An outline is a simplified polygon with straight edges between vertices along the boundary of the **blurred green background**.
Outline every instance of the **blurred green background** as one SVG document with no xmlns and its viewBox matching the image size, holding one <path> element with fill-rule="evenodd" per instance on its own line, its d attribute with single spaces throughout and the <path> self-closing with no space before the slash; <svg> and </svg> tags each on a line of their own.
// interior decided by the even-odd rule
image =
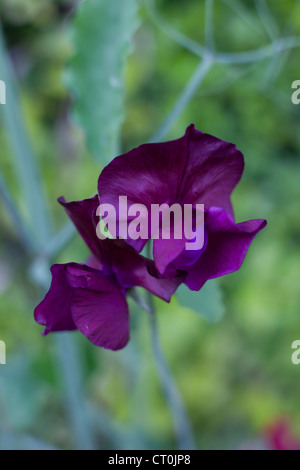
<svg viewBox="0 0 300 470">
<path fill-rule="evenodd" d="M 255 240 L 240 271 L 220 280 L 225 313 L 217 322 L 208 322 L 201 313 L 223 309 L 220 298 L 210 295 L 194 297 L 195 310 L 182 306 L 175 297 L 170 304 L 157 301 L 159 332 L 164 352 L 187 408 L 199 449 L 265 446 L 266 428 L 283 417 L 290 419 L 292 432 L 300 436 L 300 369 L 291 362 L 291 343 L 300 337 L 300 291 L 299 287 L 300 233 L 300 108 L 291 103 L 291 82 L 300 79 L 300 49 L 296 47 L 280 53 L 275 50 L 270 58 L 248 64 L 214 65 L 193 97 L 168 132 L 166 138 L 180 138 L 191 121 L 199 129 L 236 144 L 245 156 L 245 173 L 233 197 L 237 221 L 266 217 L 269 225 Z M 41 327 L 34 322 L 33 310 L 43 296 L 37 277 L 45 276 L 45 265 L 50 262 L 83 262 L 89 253 L 77 234 L 49 261 L 41 248 L 40 255 L 26 253 L 22 241 L 4 204 L 0 204 L 0 340 L 6 341 L 7 365 L 0 365 L 0 448 L 76 448 L 93 446 L 100 449 L 175 448 L 175 443 L 170 414 L 157 375 L 152 353 L 148 316 L 132 303 L 131 320 L 131 343 L 119 353 L 97 349 L 79 334 L 41 336 Z M 23 120 L 40 173 L 49 212 L 53 220 L 53 235 L 66 225 L 67 217 L 55 200 L 63 194 L 67 200 L 88 198 L 95 193 L 102 164 L 92 155 L 81 128 L 73 118 L 76 98 L 70 85 L 69 68 L 74 52 L 73 29 L 77 13 L 76 2 L 59 0 L 1 0 L 0 13 L 3 33 L 18 86 Z M 166 35 L 168 27 L 139 1 L 139 23 L 135 29 L 125 76 L 125 119 L 118 145 L 120 153 L 148 141 L 167 116 L 198 65 L 199 58 Z M 237 52 L 255 49 L 270 43 L 270 38 L 300 35 L 300 3 L 292 0 L 274 0 L 267 2 L 217 0 L 214 7 L 215 47 L 218 51 Z M 205 33 L 205 6 L 203 0 L 156 0 L 156 7 L 170 26 L 203 44 Z M 23 218 L 28 217 L 3 106 L 0 106 L 0 171 Z M 101 128 L 107 109 L 95 126 Z M 30 228 L 33 233 L 40 230 L 33 223 Z M 98 18 L 100 29 L 106 19 Z"/>
</svg>

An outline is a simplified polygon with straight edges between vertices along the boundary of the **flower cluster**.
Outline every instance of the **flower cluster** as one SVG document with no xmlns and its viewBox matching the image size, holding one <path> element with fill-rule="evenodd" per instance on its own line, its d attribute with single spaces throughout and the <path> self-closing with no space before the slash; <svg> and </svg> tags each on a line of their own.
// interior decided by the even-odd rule
<svg viewBox="0 0 300 470">
<path fill-rule="evenodd" d="M 244 166 L 243 156 L 236 146 L 199 131 L 191 124 L 182 138 L 165 143 L 145 144 L 115 159 L 105 167 L 99 177 L 98 194 L 90 199 L 68 203 L 63 198 L 59 200 L 92 253 L 86 264 L 71 263 L 51 266 L 52 282 L 49 292 L 35 310 L 35 320 L 46 327 L 43 335 L 55 331 L 79 329 L 94 345 L 115 350 L 123 348 L 129 340 L 129 315 L 126 297 L 130 289 L 139 286 L 168 302 L 181 283 L 185 283 L 191 290 L 200 290 L 207 280 L 237 271 L 241 266 L 253 238 L 266 224 L 266 220 L 253 220 L 236 224 L 230 199 L 231 193 L 241 178 Z M 186 237 L 165 239 L 160 238 L 153 240 L 153 261 L 140 254 L 148 239 L 99 239 L 97 235 L 97 208 L 100 203 L 113 205 L 121 218 L 118 205 L 120 195 L 126 196 L 129 204 L 142 204 L 148 208 L 150 213 L 152 204 L 204 205 L 204 244 L 200 250 L 186 250 Z"/>
</svg>

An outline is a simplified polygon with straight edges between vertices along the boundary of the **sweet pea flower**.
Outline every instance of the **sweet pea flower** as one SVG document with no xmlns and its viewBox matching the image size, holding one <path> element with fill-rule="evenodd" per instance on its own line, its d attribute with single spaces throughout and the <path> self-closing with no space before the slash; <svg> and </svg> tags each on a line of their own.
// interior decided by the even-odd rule
<svg viewBox="0 0 300 470">
<path fill-rule="evenodd" d="M 285 417 L 281 417 L 283 418 L 279 418 L 269 425 L 265 432 L 268 446 L 271 450 L 283 451 L 284 450 L 300 450 L 300 438 L 295 436 L 293 432 L 293 427 L 291 421 Z"/>
<path fill-rule="evenodd" d="M 155 267 L 154 262 L 140 255 L 122 240 L 99 240 L 96 234 L 96 211 L 99 204 L 98 196 L 89 199 L 67 203 L 63 198 L 59 199 L 83 239 L 92 253 L 86 264 L 69 263 L 65 264 L 56 264 L 51 267 L 52 281 L 50 289 L 41 303 L 36 307 L 34 315 L 37 323 L 46 326 L 43 335 L 53 332 L 69 330 L 78 330 L 94 344 L 101 347 L 116 350 L 123 348 L 129 340 L 129 315 L 126 297 L 128 290 L 136 286 L 140 286 L 168 302 L 183 279 L 182 274 L 172 279 L 162 279 Z"/>
<path fill-rule="evenodd" d="M 241 178 L 244 167 L 244 159 L 242 153 L 232 144 L 196 130 L 191 124 L 182 138 L 170 142 L 145 144 L 117 157 L 105 167 L 99 178 L 98 191 L 101 204 L 112 204 L 121 224 L 126 220 L 130 223 L 130 217 L 126 214 L 119 214 L 119 196 L 127 196 L 128 205 L 139 204 L 146 206 L 149 215 L 154 204 L 182 205 L 191 204 L 194 208 L 198 204 L 204 204 L 204 244 L 201 249 L 190 251 L 186 250 L 186 239 L 153 239 L 153 256 L 155 267 L 160 275 L 172 279 L 180 273 L 185 273 L 184 283 L 192 290 L 200 290 L 207 280 L 235 272 L 240 268 L 253 238 L 266 224 L 266 220 L 253 220 L 236 224 L 230 198 L 233 190 Z M 144 239 L 133 240 L 128 237 L 126 242 L 140 252 L 148 240 Z"/>
</svg>

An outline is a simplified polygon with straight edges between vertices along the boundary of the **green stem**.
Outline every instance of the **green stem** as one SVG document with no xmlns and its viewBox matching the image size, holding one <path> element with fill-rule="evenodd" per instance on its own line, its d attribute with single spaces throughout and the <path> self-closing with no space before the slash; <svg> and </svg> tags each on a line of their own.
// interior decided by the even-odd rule
<svg viewBox="0 0 300 470">
<path fill-rule="evenodd" d="M 86 402 L 82 388 L 82 377 L 80 364 L 81 360 L 78 353 L 78 349 L 74 338 L 68 333 L 57 333 L 55 338 L 58 356 L 58 363 L 60 367 L 64 386 L 66 407 L 68 411 L 69 419 L 72 428 L 72 432 L 77 450 L 92 450 L 96 448 L 96 444 L 94 441 L 93 432 Z"/>
<path fill-rule="evenodd" d="M 151 139 L 150 142 L 157 142 L 163 140 L 166 136 L 173 125 L 180 116 L 195 94 L 206 76 L 208 72 L 211 68 L 213 63 L 213 57 L 209 54 L 205 56 L 187 84 L 177 101 L 171 112 L 165 121 Z"/>
<path fill-rule="evenodd" d="M 183 450 L 193 450 L 195 447 L 194 439 L 190 423 L 184 406 L 179 392 L 171 374 L 162 352 L 158 337 L 154 303 L 152 295 L 149 292 L 148 297 L 149 306 L 151 311 L 150 315 L 153 350 L 158 372 L 166 399 L 169 405 L 177 441 L 178 449 Z"/>
<path fill-rule="evenodd" d="M 221 1 L 229 7 L 235 14 L 239 16 L 242 21 L 252 29 L 255 33 L 261 35 L 262 37 L 262 31 L 258 24 L 255 17 L 253 16 L 251 11 L 241 2 L 237 0 L 223 0 Z"/>
<path fill-rule="evenodd" d="M 289 37 L 284 37 L 272 42 L 272 43 L 250 51 L 229 53 L 224 52 L 220 53 L 216 53 L 214 57 L 216 63 L 221 64 L 244 64 L 252 62 L 256 62 L 265 60 L 273 56 L 275 49 L 279 53 L 287 50 L 291 50 L 300 47 L 300 36 L 287 36 Z"/>
<path fill-rule="evenodd" d="M 6 209 L 10 216 L 16 231 L 21 243 L 28 252 L 30 253 L 34 252 L 31 238 L 29 234 L 26 226 L 23 222 L 23 220 L 19 213 L 4 179 L 0 172 L 0 196 Z"/>
<path fill-rule="evenodd" d="M 72 222 L 67 222 L 49 241 L 47 245 L 41 253 L 40 256 L 49 260 L 53 260 L 63 249 L 72 239 L 76 235 L 76 230 Z"/>
<path fill-rule="evenodd" d="M 167 36 L 175 42 L 190 52 L 201 58 L 207 53 L 206 49 L 198 43 L 175 29 L 161 16 L 156 8 L 154 0 L 145 0 L 145 5 L 150 18 L 157 27 Z"/>
<path fill-rule="evenodd" d="M 205 0 L 205 40 L 206 48 L 210 51 L 212 52 L 214 48 L 214 0 Z"/>
<path fill-rule="evenodd" d="M 272 41 L 276 40 L 278 38 L 279 34 L 279 30 L 277 25 L 265 0 L 255 0 L 255 6 L 261 21 L 265 29 L 271 40 Z"/>
</svg>

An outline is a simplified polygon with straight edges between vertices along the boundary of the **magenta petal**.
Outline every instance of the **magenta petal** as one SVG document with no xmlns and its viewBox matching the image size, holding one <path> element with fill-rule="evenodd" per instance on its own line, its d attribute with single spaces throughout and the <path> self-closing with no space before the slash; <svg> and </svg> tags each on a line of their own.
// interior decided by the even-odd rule
<svg viewBox="0 0 300 470">
<path fill-rule="evenodd" d="M 187 152 L 187 139 L 184 137 L 177 140 L 164 143 L 149 144 L 145 144 L 138 147 L 125 154 L 115 158 L 110 164 L 105 167 L 100 175 L 98 185 L 98 190 L 101 204 L 106 203 L 112 204 L 115 208 L 119 216 L 119 196 L 126 196 L 128 207 L 134 204 L 143 204 L 148 210 L 149 217 L 151 212 L 151 204 L 167 202 L 175 200 L 182 176 L 180 172 L 182 161 Z M 139 252 L 143 249 L 147 240 L 133 240 L 127 237 L 126 241 Z M 128 219 L 128 223 L 134 218 L 122 213 L 119 218 Z M 148 219 L 148 229 L 150 226 L 150 218 Z"/>
<path fill-rule="evenodd" d="M 46 326 L 44 334 L 54 331 L 77 329 L 96 345 L 105 348 L 116 350 L 120 349 L 127 344 L 129 337 L 129 317 L 127 304 L 121 289 L 108 279 L 104 278 L 101 272 L 85 265 L 72 263 L 61 265 L 54 265 L 51 269 L 53 277 L 52 283 L 49 291 L 45 298 L 35 310 L 35 318 L 38 323 Z"/>
<path fill-rule="evenodd" d="M 115 258 L 113 261 L 113 268 L 118 282 L 122 287 L 127 289 L 132 287 L 139 286 L 143 287 L 153 294 L 168 302 L 171 297 L 183 280 L 185 275 L 175 273 L 175 276 L 171 279 L 165 279 L 161 277 L 156 268 L 153 261 L 146 258 L 136 253 L 131 247 L 123 248 L 121 252 L 115 252 Z M 123 242 L 125 246 L 127 245 Z"/>
<path fill-rule="evenodd" d="M 213 206 L 222 208 L 233 217 L 233 212 L 230 197 L 233 190 L 239 181 L 242 175 L 244 167 L 244 157 L 234 144 L 226 142 L 211 135 L 200 132 L 193 127 L 189 127 L 190 131 L 188 142 L 188 153 L 180 187 L 178 194 L 178 200 L 184 203 L 200 204 L 204 204 L 206 210 Z"/>
<path fill-rule="evenodd" d="M 80 265 L 72 263 L 68 265 L 67 272 L 68 283 L 74 288 L 71 304 L 71 309 L 73 320 L 77 328 L 83 334 L 94 344 L 101 347 L 116 350 L 123 348 L 127 343 L 129 339 L 129 316 L 127 303 L 121 289 L 108 279 L 104 278 L 100 272 L 84 265 Z"/>
<path fill-rule="evenodd" d="M 153 241 L 153 257 L 155 261 L 155 264 L 160 274 L 169 277 L 173 277 L 176 273 L 176 268 L 172 268 L 171 264 L 185 249 L 184 240 L 169 240 L 157 239 Z"/>
<path fill-rule="evenodd" d="M 185 238 L 181 239 L 174 239 L 168 240 L 158 239 L 153 241 L 153 257 L 157 268 L 160 274 L 169 278 L 175 276 L 178 269 L 184 269 L 197 261 L 201 255 L 201 250 L 196 251 L 192 250 L 186 250 L 186 244 L 187 240 Z"/>
<path fill-rule="evenodd" d="M 165 202 L 169 200 L 175 200 L 181 179 L 181 171 L 187 152 L 187 140 L 185 135 L 183 138 L 165 143 L 145 144 L 138 147 L 121 156 L 117 157 L 105 167 L 99 177 L 98 188 L 101 203 L 108 203 L 113 204 L 117 209 L 119 206 L 119 195 L 128 196 L 128 205 L 135 203 L 144 204 L 149 210 L 151 204 Z"/>
<path fill-rule="evenodd" d="M 129 339 L 129 314 L 126 300 L 120 289 L 107 279 L 96 274 L 91 276 L 89 281 L 89 285 L 94 290 L 84 289 L 76 289 L 73 296 L 71 309 L 74 322 L 79 330 L 83 334 L 94 344 L 103 348 L 114 350 L 118 350 L 126 346 Z"/>
<path fill-rule="evenodd" d="M 98 196 L 81 201 L 67 202 L 62 198 L 58 200 L 65 208 L 68 214 L 86 243 L 94 255 L 87 262 L 88 266 L 101 270 L 103 274 L 107 277 L 115 276 L 120 288 L 127 289 L 136 286 L 141 286 L 168 302 L 183 278 L 178 276 L 173 280 L 168 280 L 160 279 L 149 274 L 147 267 L 148 260 L 140 255 L 122 240 L 114 240 L 108 239 L 102 240 L 98 239 L 96 232 L 95 212 L 99 204 Z"/>
<path fill-rule="evenodd" d="M 244 168 L 243 155 L 237 150 L 236 146 L 199 131 L 192 125 L 187 128 L 185 135 L 181 138 L 170 142 L 143 145 L 125 154 L 115 158 L 101 173 L 98 184 L 98 190 L 101 203 L 111 203 L 119 212 L 119 196 L 127 196 L 128 206 L 137 203 L 145 205 L 150 213 L 151 204 L 174 203 L 205 204 L 205 210 L 212 206 L 217 206 L 224 209 L 233 216 L 230 196 L 241 176 Z M 139 251 L 144 243 L 126 240 Z M 122 218 L 127 214 L 121 214 Z"/>
<path fill-rule="evenodd" d="M 96 231 L 95 213 L 97 208 L 99 205 L 99 199 L 97 194 L 92 198 L 78 201 L 66 202 L 64 198 L 62 197 L 58 199 L 59 203 L 64 207 L 68 215 L 74 224 L 79 233 L 93 254 L 100 260 L 102 254 L 101 250 L 100 241 L 97 236 Z"/>
<path fill-rule="evenodd" d="M 50 332 L 57 331 L 74 330 L 76 327 L 73 321 L 70 308 L 73 293 L 73 289 L 69 285 L 66 278 L 66 273 L 67 265 L 56 265 L 51 266 L 52 280 L 50 289 L 41 303 L 35 308 L 34 316 L 37 323 L 45 326 L 44 335 L 46 335 Z"/>
<path fill-rule="evenodd" d="M 235 224 L 231 217 L 223 210 L 219 208 L 214 207 L 210 209 L 206 219 L 208 236 L 207 247 L 195 265 L 189 268 L 185 283 L 191 290 L 199 290 L 207 280 L 235 272 L 240 269 L 250 245 L 256 234 L 266 226 L 266 220 L 253 220 L 237 224 Z"/>
</svg>

